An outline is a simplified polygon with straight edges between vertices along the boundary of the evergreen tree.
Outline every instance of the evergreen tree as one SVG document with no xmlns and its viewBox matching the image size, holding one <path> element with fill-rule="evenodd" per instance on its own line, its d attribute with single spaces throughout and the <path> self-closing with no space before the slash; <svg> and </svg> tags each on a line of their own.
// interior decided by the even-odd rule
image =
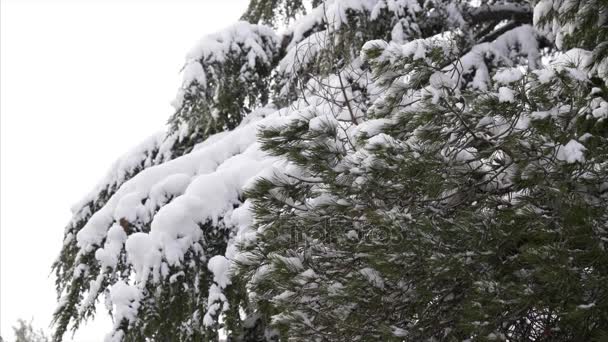
<svg viewBox="0 0 608 342">
<path fill-rule="evenodd" d="M 75 215 L 66 229 L 64 246 L 55 264 L 60 303 L 55 314 L 55 340 L 95 314 L 95 305 L 102 293 L 115 322 L 108 341 L 218 340 L 221 333 L 236 341 L 311 340 L 600 340 L 608 336 L 607 239 L 607 129 L 608 107 L 605 15 L 608 7 L 604 1 L 542 1 L 533 6 L 527 1 L 483 1 L 476 6 L 467 1 L 361 0 L 303 1 L 252 0 L 241 22 L 205 38 L 190 52 L 167 132 L 151 138 L 118 161 L 107 176 L 73 211 Z M 289 24 L 281 36 L 268 25 Z"/>
<path fill-rule="evenodd" d="M 47 336 L 44 333 L 42 329 L 36 330 L 34 328 L 31 321 L 29 322 L 22 319 L 18 319 L 17 326 L 14 326 L 13 329 L 15 336 L 15 342 L 48 342 L 49 340 Z M 2 340 L 0 337 L 0 341 Z"/>
</svg>

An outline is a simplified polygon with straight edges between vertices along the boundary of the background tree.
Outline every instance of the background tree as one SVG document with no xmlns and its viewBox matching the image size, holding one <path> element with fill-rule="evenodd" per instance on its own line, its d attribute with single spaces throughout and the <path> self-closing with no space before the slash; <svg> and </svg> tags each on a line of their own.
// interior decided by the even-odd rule
<svg viewBox="0 0 608 342">
<path fill-rule="evenodd" d="M 22 319 L 18 319 L 17 326 L 13 326 L 13 330 L 15 335 L 15 342 L 48 342 L 49 338 L 47 337 L 42 329 L 37 330 L 36 331 L 32 325 L 32 321 L 28 322 Z"/>
</svg>

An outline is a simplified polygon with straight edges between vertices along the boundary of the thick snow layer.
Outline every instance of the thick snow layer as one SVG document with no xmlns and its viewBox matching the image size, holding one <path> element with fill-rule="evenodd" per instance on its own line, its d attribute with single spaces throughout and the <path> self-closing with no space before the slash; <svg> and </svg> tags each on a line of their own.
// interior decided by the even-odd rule
<svg viewBox="0 0 608 342">
<path fill-rule="evenodd" d="M 593 109 L 592 114 L 595 118 L 601 119 L 605 119 L 608 118 L 608 102 L 602 101 L 600 101 L 597 106 L 597 107 Z"/>
<path fill-rule="evenodd" d="M 309 129 L 313 131 L 322 131 L 328 129 L 334 129 L 338 127 L 340 123 L 336 119 L 333 114 L 327 114 L 325 115 L 317 116 L 313 118 L 309 121 Z"/>
<path fill-rule="evenodd" d="M 279 45 L 279 37 L 270 27 L 263 25 L 256 25 L 241 21 L 213 34 L 206 36 L 197 43 L 186 56 L 186 64 L 183 69 L 183 82 L 172 105 L 178 110 L 183 104 L 184 97 L 195 81 L 199 89 L 207 88 L 207 82 L 210 78 L 215 77 L 212 64 L 224 62 L 232 55 L 243 55 L 247 62 L 241 68 L 241 73 L 253 72 L 258 64 L 269 66 L 274 57 L 274 53 Z"/>
<path fill-rule="evenodd" d="M 200 85 L 206 85 L 206 75 L 202 66 L 200 62 L 196 61 L 187 64 L 182 71 L 183 75 L 182 87 L 186 88 L 195 81 Z"/>
<path fill-rule="evenodd" d="M 498 94 L 499 102 L 507 102 L 511 103 L 515 102 L 515 95 L 512 89 L 511 89 L 507 87 L 500 87 L 498 91 Z"/>
<path fill-rule="evenodd" d="M 541 84 L 545 84 L 549 82 L 553 79 L 555 75 L 555 71 L 551 68 L 547 67 L 542 69 L 535 70 L 532 72 L 537 75 L 538 79 L 538 80 Z"/>
<path fill-rule="evenodd" d="M 230 260 L 225 257 L 220 255 L 216 255 L 211 258 L 208 263 L 208 268 L 214 275 L 214 282 L 218 284 L 221 288 L 225 288 L 227 285 L 231 284 L 230 275 L 230 266 L 231 268 Z"/>
<path fill-rule="evenodd" d="M 396 18 L 414 14 L 422 10 L 419 3 L 414 0 L 328 0 L 322 2 L 322 4 L 315 8 L 308 14 L 299 19 L 296 24 L 289 28 L 286 34 L 292 34 L 292 38 L 288 48 L 292 48 L 296 44 L 304 39 L 306 33 L 321 25 L 326 24 L 329 31 L 334 32 L 342 28 L 348 21 L 348 12 L 351 11 L 362 13 L 368 13 L 371 20 L 376 20 L 383 10 L 387 10 L 393 14 Z M 397 25 L 402 25 L 400 21 Z"/>
<path fill-rule="evenodd" d="M 473 78 L 471 87 L 482 90 L 488 90 L 490 86 L 490 62 L 493 66 L 508 65 L 513 65 L 521 55 L 528 59 L 528 68 L 533 69 L 539 66 L 540 54 L 537 38 L 538 34 L 531 25 L 523 25 L 506 32 L 499 36 L 493 41 L 475 45 L 457 61 L 452 62 L 441 71 L 453 80 L 449 82 L 439 73 L 435 73 L 431 84 L 432 88 L 448 87 L 452 89 L 452 84 L 459 85 L 465 81 L 463 75 L 472 74 Z M 435 35 L 427 39 L 417 39 L 402 45 L 392 42 L 388 43 L 380 40 L 375 40 L 364 43 L 362 57 L 366 61 L 366 50 L 380 49 L 381 55 L 375 60 L 379 62 L 388 62 L 392 64 L 404 58 L 410 58 L 414 61 L 424 59 L 426 63 L 433 63 L 426 56 L 431 49 L 441 48 L 445 55 L 450 55 L 453 48 L 449 34 Z M 495 81 L 499 83 L 513 82 L 519 79 L 521 72 L 513 69 L 506 69 L 496 75 Z"/>
<path fill-rule="evenodd" d="M 146 282 L 156 283 L 169 277 L 168 266 L 183 267 L 184 255 L 190 250 L 200 250 L 202 241 L 202 225 L 208 223 L 217 224 L 220 219 L 224 219 L 224 224 L 235 232 L 235 237 L 229 242 L 226 255 L 209 256 L 207 266 L 214 276 L 214 283 L 210 290 L 208 309 L 203 319 L 206 324 L 214 324 L 215 318 L 228 305 L 222 290 L 231 283 L 231 259 L 237 255 L 236 243 L 248 241 L 255 238 L 255 232 L 249 228 L 253 221 L 250 202 L 241 203 L 241 196 L 248 185 L 261 176 L 270 177 L 281 164 L 261 150 L 256 136 L 260 128 L 284 124 L 294 119 L 308 117 L 315 112 L 302 103 L 303 109 L 268 110 L 264 109 L 253 113 L 236 129 L 210 138 L 214 143 L 200 145 L 197 149 L 186 155 L 146 169 L 122 184 L 104 206 L 92 215 L 86 224 L 76 235 L 76 244 L 80 248 L 79 257 L 92 252 L 103 269 L 114 270 L 120 261 L 122 251 L 126 251 L 126 261 L 133 266 L 132 277 L 127 281 L 114 284 L 108 301 L 114 306 L 117 318 L 133 319 L 137 312 L 139 299 L 144 297 Z M 91 285 L 81 310 L 93 303 L 107 274 L 102 271 Z M 335 118 L 327 116 L 318 117 L 319 124 L 339 125 Z M 113 334 L 109 335 L 108 340 L 120 340 L 122 333 L 117 325 Z M 87 271 L 85 264 L 79 264 L 83 271 L 74 273 L 74 279 L 83 276 Z"/>
<path fill-rule="evenodd" d="M 118 330 L 123 321 L 126 320 L 130 322 L 134 322 L 140 305 L 139 301 L 141 297 L 140 292 L 136 287 L 127 284 L 122 280 L 115 283 L 110 290 L 110 297 L 114 307 L 114 331 L 106 336 L 105 341 L 108 342 L 113 342 L 122 341 L 124 333 L 120 330 Z"/>
<path fill-rule="evenodd" d="M 557 147 L 557 153 L 556 158 L 559 160 L 564 161 L 568 163 L 583 162 L 585 161 L 584 152 L 586 148 L 576 140 L 571 140 L 565 145 L 561 145 Z"/>
<path fill-rule="evenodd" d="M 210 285 L 207 306 L 207 311 L 203 318 L 203 324 L 206 326 L 211 326 L 215 324 L 215 317 L 220 313 L 220 309 L 225 310 L 228 306 L 226 297 L 222 291 L 227 286 L 231 284 L 230 274 L 231 276 L 231 261 L 222 255 L 216 255 L 210 259 L 207 265 L 208 269 L 213 273 L 214 284 Z"/>
<path fill-rule="evenodd" d="M 238 44 L 243 44 L 245 48 L 253 51 L 251 57 L 254 58 L 261 58 L 266 61 L 270 56 L 265 55 L 265 49 L 262 41 L 262 37 L 268 37 L 275 41 L 279 41 L 276 33 L 269 26 L 252 24 L 242 21 L 232 25 L 227 28 L 202 38 L 190 51 L 187 55 L 187 60 L 207 61 L 222 60 L 230 49 L 236 49 Z M 255 60 L 250 60 L 250 63 L 254 64 Z"/>
<path fill-rule="evenodd" d="M 239 192 L 233 189 L 244 181 L 243 174 L 235 171 L 245 165 L 250 166 L 245 170 L 252 170 L 250 176 L 254 176 L 258 168 L 263 167 L 255 162 L 264 159 L 264 155 L 255 146 L 241 156 L 229 161 L 220 172 L 213 172 L 221 165 L 232 157 L 245 151 L 256 141 L 257 125 L 247 125 L 237 129 L 214 144 L 160 165 L 146 169 L 123 185 L 108 202 L 105 206 L 95 213 L 77 235 L 78 244 L 81 248 L 90 249 L 102 242 L 110 225 L 118 218 L 131 219 L 135 218 L 131 212 L 127 218 L 120 214 L 128 212 L 127 207 L 136 210 L 140 203 L 133 198 L 151 197 L 153 202 L 159 200 L 152 195 L 164 194 L 171 190 L 183 190 L 185 176 L 181 176 L 181 184 L 177 185 L 167 179 L 178 174 L 191 176 L 198 175 L 185 190 L 185 195 L 179 197 L 158 212 L 152 224 L 152 231 L 163 232 L 163 236 L 176 236 L 193 229 L 192 224 L 203 223 L 205 219 L 215 220 L 226 205 L 228 199 L 237 197 Z M 168 208 L 177 206 L 190 209 L 187 213 L 205 206 L 199 214 L 200 220 L 190 222 L 182 213 L 174 216 Z M 185 225 L 178 232 L 165 227 L 169 224 L 176 223 L 176 219 Z M 211 193 L 207 186 L 213 189 L 215 198 L 207 200 L 204 193 Z M 159 190 L 164 183 L 168 189 Z M 223 181 L 222 185 L 217 183 Z"/>
<path fill-rule="evenodd" d="M 521 55 L 525 55 L 528 60 L 528 66 L 532 69 L 536 68 L 539 63 L 540 55 L 537 38 L 538 34 L 536 30 L 530 25 L 522 25 L 503 34 L 492 42 L 475 45 L 470 52 L 464 55 L 460 60 L 460 64 L 456 67 L 460 72 L 455 77 L 463 73 L 475 71 L 475 75 L 472 83 L 473 87 L 482 90 L 487 90 L 490 76 L 485 60 L 489 55 L 493 55 L 495 61 L 501 61 L 508 65 L 511 64 L 512 50 L 515 47 Z M 510 72 L 508 76 L 499 74 L 497 82 L 506 81 L 507 79 L 516 78 L 515 72 Z"/>
<path fill-rule="evenodd" d="M 156 268 L 153 270 L 158 271 L 160 267 L 161 257 L 161 253 L 160 246 L 157 242 L 150 238 L 149 234 L 141 233 L 135 233 L 130 235 L 126 243 L 125 248 L 128 257 L 128 261 L 132 264 L 135 270 L 135 280 L 140 281 L 146 279 L 149 273 L 149 269 L 145 266 L 152 265 Z M 157 274 L 157 272 L 152 273 Z"/>
<path fill-rule="evenodd" d="M 578 48 L 574 48 L 563 53 L 557 55 L 554 65 L 559 70 L 563 68 L 567 68 L 573 66 L 577 67 L 578 69 L 582 70 L 590 66 L 592 62 L 592 52 Z M 586 79 L 587 78 L 586 76 L 582 76 Z M 587 75 L 584 72 L 583 75 Z"/>
<path fill-rule="evenodd" d="M 373 5 L 379 1 L 371 0 L 330 0 L 324 2 L 313 10 L 308 14 L 299 19 L 297 23 L 289 29 L 288 34 L 293 34 L 290 49 L 295 44 L 301 41 L 306 33 L 318 25 L 329 23 L 328 28 L 333 31 L 338 29 L 347 22 L 346 12 L 349 10 L 362 11 L 366 10 L 370 13 L 373 8 Z"/>
<path fill-rule="evenodd" d="M 370 137 L 381 133 L 384 128 L 394 123 L 392 119 L 374 119 L 372 120 L 365 121 L 353 128 L 353 136 L 360 137 L 364 135 Z"/>
<path fill-rule="evenodd" d="M 205 314 L 203 318 L 203 324 L 208 327 L 212 326 L 216 323 L 214 318 L 221 312 L 220 308 L 221 309 L 227 301 L 225 296 L 220 289 L 216 284 L 212 284 L 209 289 L 207 308 L 207 312 Z"/>
<path fill-rule="evenodd" d="M 493 62 L 500 64 L 513 65 L 514 50 L 519 54 L 527 57 L 529 68 L 534 69 L 539 65 L 540 55 L 537 38 L 538 33 L 531 25 L 523 25 L 506 32 L 493 41 L 476 45 L 467 53 L 459 59 L 458 63 L 452 63 L 441 71 L 446 76 L 441 76 L 439 72 L 433 74 L 431 82 L 432 88 L 451 87 L 464 81 L 463 74 L 473 73 L 472 87 L 481 90 L 488 90 L 490 85 L 490 71 L 487 64 L 488 58 L 492 58 Z M 379 62 L 388 62 L 393 64 L 404 58 L 415 60 L 425 59 L 428 52 L 435 47 L 440 47 L 448 52 L 450 47 L 446 36 L 437 35 L 428 39 L 417 39 L 402 45 L 391 42 L 376 40 L 368 41 L 363 45 L 361 57 L 365 62 L 367 58 L 366 51 L 377 49 L 381 51 L 381 55 L 375 59 Z M 499 83 L 510 83 L 520 79 L 522 74 L 516 69 L 506 69 L 496 75 L 494 80 Z M 452 81 L 447 81 L 446 77 L 451 77 Z"/>
<path fill-rule="evenodd" d="M 388 146 L 395 145 L 397 144 L 394 138 L 384 133 L 380 133 L 373 136 L 367 140 L 366 148 L 372 149 L 375 148 L 382 146 Z"/>
<path fill-rule="evenodd" d="M 522 79 L 523 75 L 523 74 L 519 68 L 510 68 L 508 69 L 504 69 L 500 71 L 497 72 L 493 77 L 494 80 L 500 84 L 508 84 L 516 82 Z"/>
<path fill-rule="evenodd" d="M 150 137 L 118 159 L 111 167 L 106 175 L 90 193 L 72 206 L 72 212 L 74 215 L 72 221 L 76 222 L 89 214 L 88 203 L 93 201 L 100 197 L 100 193 L 109 188 L 119 186 L 127 180 L 127 178 L 141 166 L 148 167 L 165 161 L 171 159 L 171 148 L 178 137 L 176 136 L 167 136 L 165 132 L 158 132 Z M 159 151 L 155 157 L 153 151 Z"/>
<path fill-rule="evenodd" d="M 118 224 L 113 224 L 109 230 L 107 236 L 107 241 L 104 245 L 104 247 L 97 250 L 95 254 L 96 259 L 99 261 L 104 268 L 115 268 L 118 262 L 118 258 L 122 249 L 123 243 L 127 240 L 127 235 L 123 227 Z"/>
</svg>

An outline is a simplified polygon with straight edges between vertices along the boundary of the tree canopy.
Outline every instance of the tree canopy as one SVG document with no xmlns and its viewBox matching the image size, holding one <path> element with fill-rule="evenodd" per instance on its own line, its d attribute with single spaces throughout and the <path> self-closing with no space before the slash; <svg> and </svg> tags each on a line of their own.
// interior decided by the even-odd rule
<svg viewBox="0 0 608 342">
<path fill-rule="evenodd" d="M 152 137 L 120 158 L 91 193 L 72 208 L 73 216 L 65 231 L 64 245 L 54 266 L 59 304 L 55 314 L 55 341 L 96 314 L 94 305 L 103 298 L 115 324 L 106 341 L 213 341 L 225 337 L 232 341 L 350 341 L 354 340 L 419 341 L 544 341 L 601 340 L 608 337 L 608 66 L 607 1 L 485 1 L 404 0 L 252 0 L 241 21 L 201 40 L 187 56 L 182 82 L 166 132 Z"/>
</svg>

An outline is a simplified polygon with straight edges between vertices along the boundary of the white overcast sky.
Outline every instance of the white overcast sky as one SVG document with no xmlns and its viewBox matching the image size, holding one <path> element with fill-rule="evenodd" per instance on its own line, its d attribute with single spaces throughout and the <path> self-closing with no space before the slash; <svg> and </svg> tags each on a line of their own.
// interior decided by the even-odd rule
<svg viewBox="0 0 608 342">
<path fill-rule="evenodd" d="M 51 264 L 60 250 L 64 227 L 71 217 L 69 208 L 92 188 L 116 158 L 146 137 L 162 129 L 172 110 L 170 105 L 181 79 L 179 75 L 187 51 L 205 34 L 214 32 L 236 21 L 247 5 L 247 0 L 1 0 L 0 136 L 1 140 L 0 277 L 0 333 L 8 342 L 13 340 L 11 327 L 18 318 L 34 319 L 34 325 L 47 330 L 55 304 L 54 279 L 49 274 Z M 74 341 L 101 341 L 109 328 L 110 319 L 98 317 L 94 323 L 87 326 L 74 336 Z"/>
</svg>

